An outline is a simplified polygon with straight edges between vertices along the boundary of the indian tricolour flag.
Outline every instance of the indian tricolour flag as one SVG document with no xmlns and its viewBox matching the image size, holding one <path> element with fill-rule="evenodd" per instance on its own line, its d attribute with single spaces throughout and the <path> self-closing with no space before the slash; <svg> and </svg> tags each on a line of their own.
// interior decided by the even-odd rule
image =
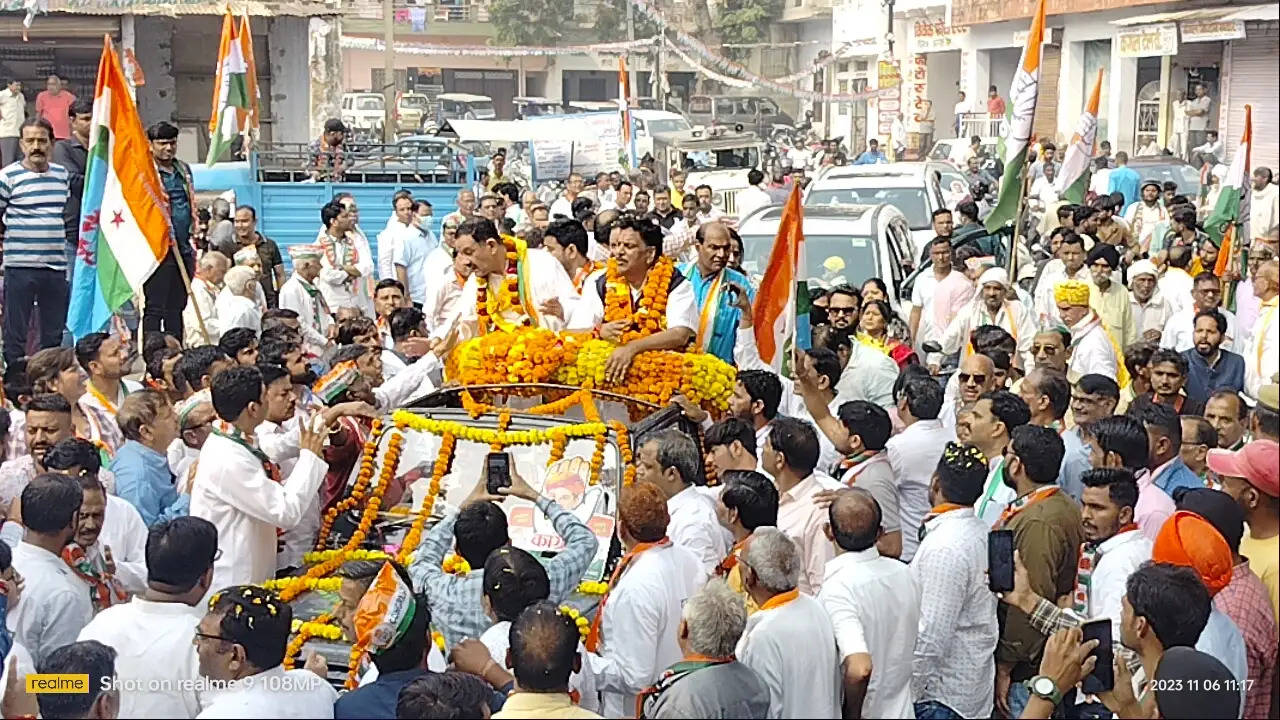
<svg viewBox="0 0 1280 720">
<path fill-rule="evenodd" d="M 224 18 L 214 86 L 213 108 L 210 120 L 210 146 L 206 163 L 211 165 L 217 162 L 236 137 L 244 130 L 244 119 L 251 107 L 248 68 L 240 38 L 240 32 L 228 8 Z"/>
<path fill-rule="evenodd" d="M 1015 73 L 1009 94 L 1011 108 L 1011 120 L 1006 124 L 1004 169 L 997 204 L 986 220 L 987 229 L 993 232 L 1013 221 L 1017 215 L 1023 190 L 1023 171 L 1026 166 L 1027 152 L 1031 136 L 1038 91 L 1045 20 L 1046 0 L 1038 0 L 1036 10 L 1018 68 Z"/>
<path fill-rule="evenodd" d="M 148 142 L 111 39 L 106 37 L 97 77 L 83 194 L 76 265 L 67 314 L 67 328 L 76 339 L 103 329 L 117 310 L 138 293 L 168 251 L 173 235 L 162 185 L 152 160 Z"/>
<path fill-rule="evenodd" d="M 1243 133 L 1228 170 L 1221 182 L 1222 188 L 1214 207 L 1204 222 L 1204 229 L 1213 239 L 1221 241 L 1229 227 L 1236 225 L 1246 213 L 1242 208 L 1242 199 L 1249 197 L 1246 191 L 1249 187 L 1251 135 L 1251 105 L 1244 105 L 1245 119 Z M 1220 252 L 1220 256 L 1228 255 L 1228 249 L 1224 246 Z"/>
<path fill-rule="evenodd" d="M 1090 167 L 1094 155 L 1097 130 L 1103 69 L 1099 67 L 1096 80 L 1086 108 L 1080 117 L 1077 130 L 1073 136 L 1064 156 L 1060 170 L 1055 182 L 1056 189 L 1063 200 L 1077 204 L 1083 203 L 1090 180 Z"/>
<path fill-rule="evenodd" d="M 783 208 L 778 231 L 753 309 L 752 316 L 757 347 L 762 361 L 781 374 L 793 347 L 808 349 L 810 334 L 808 313 L 810 301 L 806 282 L 801 275 L 805 267 L 801 190 L 799 184 L 795 184 Z"/>
</svg>

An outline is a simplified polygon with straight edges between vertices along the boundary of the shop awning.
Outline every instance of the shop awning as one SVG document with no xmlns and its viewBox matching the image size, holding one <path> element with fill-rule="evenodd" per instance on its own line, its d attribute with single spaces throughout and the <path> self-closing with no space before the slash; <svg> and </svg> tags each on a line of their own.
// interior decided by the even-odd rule
<svg viewBox="0 0 1280 720">
<path fill-rule="evenodd" d="M 1251 20 L 1260 21 L 1280 19 L 1280 4 L 1271 3 L 1240 7 L 1234 6 L 1192 9 L 1188 10 L 1157 13 L 1136 16 L 1110 21 L 1113 26 L 1131 26 L 1183 21 L 1240 21 Z"/>
<path fill-rule="evenodd" d="M 188 15 L 222 15 L 228 7 L 226 0 L 150 0 L 143 2 L 132 0 L 48 0 L 47 9 L 48 13 L 69 13 L 85 15 L 121 15 L 125 14 L 173 16 Z M 289 16 L 317 16 L 343 14 L 339 4 L 332 0 L 238 0 L 232 8 L 235 13 L 244 13 L 256 17 Z M 22 0 L 0 0 L 0 10 L 21 11 L 25 10 Z"/>
</svg>

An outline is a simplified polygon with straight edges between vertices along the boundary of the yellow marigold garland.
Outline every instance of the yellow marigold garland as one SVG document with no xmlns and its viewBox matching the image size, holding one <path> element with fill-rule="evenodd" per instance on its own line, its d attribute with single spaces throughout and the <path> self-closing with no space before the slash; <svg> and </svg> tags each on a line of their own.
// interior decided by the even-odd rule
<svg viewBox="0 0 1280 720">
<path fill-rule="evenodd" d="M 262 584 L 265 588 L 276 591 L 283 596 L 287 593 L 293 597 L 304 591 L 317 590 L 329 592 L 337 592 L 341 584 L 341 578 L 322 578 L 303 576 L 298 576 L 268 580 Z"/>
<path fill-rule="evenodd" d="M 602 595 L 608 591 L 609 586 L 608 582 L 582 581 L 577 588 L 578 593 L 586 595 Z"/>
<path fill-rule="evenodd" d="M 393 415 L 393 420 L 396 424 L 415 431 L 441 435 L 448 432 L 463 440 L 492 446 L 496 444 L 502 447 L 545 444 L 551 440 L 551 431 L 538 429 L 507 431 L 499 431 L 495 429 L 474 427 L 455 421 L 429 418 L 404 410 L 397 410 Z M 557 433 L 562 433 L 567 438 L 593 438 L 599 433 L 607 429 L 603 423 L 593 422 L 563 425 L 554 429 Z"/>
<path fill-rule="evenodd" d="M 471 567 L 466 559 L 455 553 L 446 557 L 442 563 L 442 570 L 447 574 L 462 576 L 468 575 L 471 571 Z"/>
<path fill-rule="evenodd" d="M 390 560 L 391 556 L 380 550 L 355 549 L 345 553 L 345 561 L 376 560 Z M 310 551 L 303 555 L 304 563 L 308 565 L 329 560 L 341 554 L 341 550 L 332 550 Z"/>
<path fill-rule="evenodd" d="M 441 435 L 441 446 L 433 466 L 428 488 L 422 504 L 395 558 L 402 566 L 407 564 L 420 542 L 425 524 L 432 513 L 436 499 L 440 493 L 442 479 L 450 470 L 456 445 L 455 434 L 447 432 Z M 404 428 L 408 425 L 397 422 L 398 427 Z"/>
<path fill-rule="evenodd" d="M 590 631 L 590 621 L 575 609 L 567 605 L 561 605 L 558 609 L 559 613 L 571 619 L 579 631 L 582 641 L 585 641 Z"/>
<path fill-rule="evenodd" d="M 356 482 L 350 495 L 327 510 L 323 518 L 317 538 L 316 551 L 323 550 L 333 525 L 339 515 L 352 507 L 364 497 L 375 469 L 374 459 L 384 428 L 382 419 L 375 419 L 372 423 L 370 436 L 363 445 Z"/>
<path fill-rule="evenodd" d="M 294 669 L 296 662 L 296 658 L 305 644 L 311 637 L 319 635 L 323 632 L 321 628 L 334 627 L 328 624 L 333 620 L 333 613 L 324 613 L 314 618 L 308 622 L 294 621 L 293 631 L 295 635 L 287 645 L 283 663 L 284 669 Z M 341 638 L 342 632 L 340 628 L 333 628 L 338 630 L 338 638 L 332 638 L 336 640 Z"/>
</svg>

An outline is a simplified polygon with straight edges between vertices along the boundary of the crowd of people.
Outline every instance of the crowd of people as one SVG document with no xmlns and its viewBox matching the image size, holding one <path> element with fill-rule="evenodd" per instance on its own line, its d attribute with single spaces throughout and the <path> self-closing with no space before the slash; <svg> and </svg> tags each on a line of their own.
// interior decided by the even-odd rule
<svg viewBox="0 0 1280 720">
<path fill-rule="evenodd" d="M 23 160 L 0 171 L 0 212 L 4 212 L 4 413 L 0 413 L 0 650 L 7 660 L 3 717 L 530 717 L 1263 717 L 1276 715 L 1277 593 L 1280 588 L 1280 500 L 1276 228 L 1249 226 L 1246 266 L 1216 273 L 1218 246 L 1198 225 L 1196 204 L 1143 182 L 1139 196 L 1054 207 L 1050 261 L 1010 278 L 1007 247 L 981 229 L 972 200 L 938 213 L 908 300 L 880 279 L 813 290 L 810 326 L 784 377 L 760 359 L 751 309 L 759 280 L 742 271 L 743 242 L 706 187 L 635 187 L 625 178 L 569 176 L 563 195 L 546 206 L 508 180 L 498 154 L 483 188 L 462 190 L 437 239 L 431 204 L 401 190 L 371 243 L 354 196 L 339 195 L 319 209 L 315 243 L 289 246 L 290 272 L 250 206 L 216 202 L 203 222 L 185 165 L 175 159 L 176 127 L 161 122 L 148 131 L 176 234 L 174 248 L 147 284 L 138 337 L 123 324 L 63 344 L 56 283 L 64 287 L 73 231 L 49 196 L 76 202 L 74 171 L 49 162 L 53 132 L 38 118 L 22 125 Z M 738 368 L 727 410 L 720 418 L 676 395 L 691 434 L 673 427 L 634 438 L 635 481 L 617 497 L 616 562 L 588 616 L 567 604 L 600 546 L 587 525 L 513 471 L 511 486 L 492 496 L 479 469 L 453 467 L 452 482 L 475 489 L 434 523 L 408 561 L 352 559 L 336 567 L 339 634 L 367 649 L 355 688 L 338 695 L 318 652 L 287 661 L 297 618 L 268 581 L 299 574 L 317 541 L 351 534 L 350 484 L 380 417 L 443 386 L 443 359 L 491 325 L 587 332 L 616 344 L 603 368 L 608 382 L 620 382 L 643 351 L 706 351 Z M 564 542 L 549 561 L 513 546 L 503 506 L 509 495 L 533 504 Z M 1113 686 L 1089 690 L 1098 650 L 1078 626 L 1108 620 L 1115 662 Z M 1013 587 L 989 589 L 989 532 L 1013 533 Z M 19 679 L 34 672 L 88 675 L 88 693 L 27 695 Z M 401 505 L 410 492 L 397 478 L 382 502 Z M 448 570 L 451 550 L 471 571 Z M 70 105 L 72 135 L 83 119 Z"/>
</svg>

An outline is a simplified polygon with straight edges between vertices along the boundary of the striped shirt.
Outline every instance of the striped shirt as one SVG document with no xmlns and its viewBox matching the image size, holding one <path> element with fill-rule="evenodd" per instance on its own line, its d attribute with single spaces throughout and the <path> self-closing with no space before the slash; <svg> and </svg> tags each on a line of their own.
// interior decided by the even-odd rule
<svg viewBox="0 0 1280 720">
<path fill-rule="evenodd" d="M 62 271 L 66 269 L 66 236 L 62 210 L 69 198 L 68 173 L 64 167 L 51 163 L 47 171 L 39 174 L 26 169 L 19 161 L 0 170 L 0 212 L 5 226 L 3 267 L 45 268 Z"/>
</svg>

